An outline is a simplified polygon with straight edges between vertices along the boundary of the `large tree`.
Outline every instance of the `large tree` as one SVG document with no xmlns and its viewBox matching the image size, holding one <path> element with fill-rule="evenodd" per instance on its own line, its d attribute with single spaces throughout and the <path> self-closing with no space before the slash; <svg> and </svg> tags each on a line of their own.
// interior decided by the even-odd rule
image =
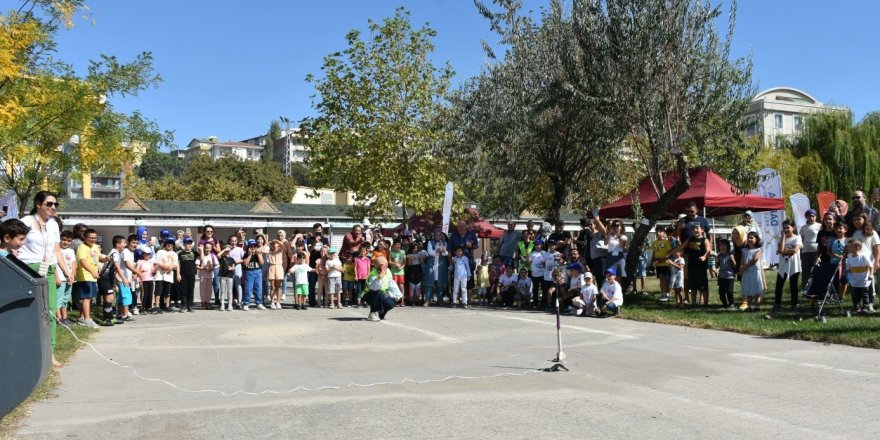
<svg viewBox="0 0 880 440">
<path fill-rule="evenodd" d="M 274 145 L 277 140 L 282 138 L 282 131 L 280 122 L 276 120 L 272 120 L 268 129 L 264 143 L 264 148 L 261 154 L 261 161 L 268 164 L 274 161 Z"/>
<path fill-rule="evenodd" d="M 438 67 L 430 60 L 434 47 L 432 40 L 437 33 L 427 25 L 413 30 L 408 11 L 399 7 L 393 16 L 380 22 L 368 21 L 368 36 L 354 29 L 345 36 L 349 46 L 343 51 L 332 53 L 324 58 L 323 77 L 308 76 L 307 80 L 315 85 L 316 91 L 312 104 L 319 115 L 303 122 L 302 127 L 310 148 L 307 164 L 310 175 L 318 186 L 353 192 L 356 196 L 356 206 L 352 215 L 382 218 L 392 215 L 395 205 L 418 212 L 439 208 L 442 203 L 448 168 L 443 158 L 433 153 L 446 134 L 438 120 L 444 112 L 452 71 L 448 64 Z"/>
<path fill-rule="evenodd" d="M 572 20 L 562 1 L 551 1 L 549 8 L 542 11 L 538 19 L 521 12 L 520 1 L 498 0 L 499 12 L 477 2 L 478 9 L 487 18 L 506 50 L 502 58 L 496 57 L 489 45 L 484 44 L 490 62 L 483 73 L 467 82 L 455 98 L 455 117 L 451 119 L 450 129 L 458 135 L 448 153 L 471 197 L 481 203 L 482 212 L 499 215 L 518 215 L 524 210 L 542 213 L 551 224 L 557 220 L 563 207 L 585 206 L 572 198 L 591 198 L 594 203 L 601 203 L 618 182 L 618 170 L 627 165 L 614 151 L 626 133 L 623 126 L 612 116 L 612 72 L 603 57 L 608 55 L 608 51 L 585 52 L 577 45 Z"/>
<path fill-rule="evenodd" d="M 157 84 L 161 79 L 153 73 L 151 55 L 146 52 L 137 55 L 133 61 L 124 64 L 113 56 L 101 55 L 98 60 L 91 62 L 84 75 L 78 75 L 71 66 L 60 61 L 55 56 L 54 37 L 61 27 L 72 27 L 72 19 L 84 6 L 81 0 L 23 0 L 17 9 L 8 11 L 0 17 L 0 41 L 4 45 L 0 61 L 0 158 L 4 163 L 1 176 L 6 187 L 15 191 L 22 206 L 26 205 L 33 194 L 41 187 L 59 187 L 61 180 L 72 171 L 90 172 L 94 171 L 117 172 L 131 160 L 130 151 L 123 147 L 142 137 L 152 136 L 156 131 L 143 131 L 154 127 L 138 113 L 127 115 L 114 111 L 110 101 L 116 97 L 131 96 Z M 75 147 L 68 152 L 60 146 L 72 140 Z"/>
<path fill-rule="evenodd" d="M 578 0 L 573 2 L 574 27 L 578 45 L 583 53 L 606 51 L 614 86 L 612 116 L 626 125 L 629 137 L 637 141 L 628 143 L 626 153 L 643 166 L 643 172 L 653 184 L 659 200 L 654 209 L 646 212 L 630 243 L 627 267 L 635 267 L 645 239 L 669 205 L 690 187 L 688 167 L 710 165 L 741 188 L 751 188 L 755 179 L 755 156 L 760 147 L 745 141 L 743 115 L 756 90 L 751 77 L 751 61 L 749 57 L 733 58 L 730 51 L 736 16 L 736 1 L 730 3 L 726 32 L 719 33 L 717 24 L 722 14 L 721 8 L 711 0 Z M 678 178 L 671 188 L 665 190 L 662 183 L 669 172 L 678 173 Z"/>
</svg>

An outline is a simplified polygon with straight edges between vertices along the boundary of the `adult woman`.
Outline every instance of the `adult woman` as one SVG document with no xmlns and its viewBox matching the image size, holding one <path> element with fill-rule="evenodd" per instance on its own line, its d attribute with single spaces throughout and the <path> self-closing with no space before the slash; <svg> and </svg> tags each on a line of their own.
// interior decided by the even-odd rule
<svg viewBox="0 0 880 440">
<path fill-rule="evenodd" d="M 371 270 L 367 280 L 367 289 L 361 293 L 363 301 L 370 306 L 370 313 L 367 319 L 371 321 L 376 321 L 383 320 L 388 312 L 394 308 L 396 301 L 402 297 L 402 294 L 397 287 L 393 280 L 392 274 L 388 268 L 388 261 L 383 257 L 379 257 L 375 260 L 376 266 Z"/>
<path fill-rule="evenodd" d="M 597 221 L 595 225 L 597 232 L 605 237 L 605 241 L 607 245 L 607 254 L 603 265 L 604 271 L 611 268 L 615 269 L 617 276 L 622 278 L 626 277 L 625 266 L 625 255 L 627 240 L 622 222 L 618 220 L 611 221 L 610 227 L 606 228 L 603 222 L 597 217 Z"/>
<path fill-rule="evenodd" d="M 808 295 L 812 297 L 818 297 L 825 294 L 829 283 L 834 272 L 838 267 L 829 261 L 827 254 L 827 250 L 831 242 L 835 238 L 834 228 L 834 224 L 837 219 L 837 215 L 832 212 L 827 212 L 823 215 L 822 222 L 822 227 L 817 236 L 817 254 L 820 260 L 819 266 L 812 273 Z"/>
<path fill-rule="evenodd" d="M 678 246 L 674 251 L 683 252 L 687 256 L 686 271 L 689 280 L 688 291 L 690 294 L 690 302 L 693 306 L 697 304 L 697 299 L 696 292 L 699 291 L 700 295 L 701 304 L 705 306 L 708 305 L 708 256 L 712 251 L 712 247 L 711 243 L 705 235 L 701 225 L 697 222 L 692 222 L 686 226 L 692 230 L 691 235 L 689 239 Z"/>
<path fill-rule="evenodd" d="M 58 266 L 58 261 L 63 261 L 60 244 L 60 232 L 58 224 L 53 217 L 57 215 L 58 202 L 56 194 L 46 191 L 39 191 L 33 199 L 33 208 L 28 216 L 21 219 L 30 229 L 23 244 L 18 252 L 18 258 L 48 280 L 47 286 L 48 294 L 47 300 L 50 310 L 55 307 L 57 290 L 55 275 L 56 268 L 61 270 L 68 283 L 72 285 L 74 281 L 73 276 L 64 265 Z M 56 323 L 54 319 L 49 319 L 50 331 L 53 350 L 52 361 L 55 366 L 60 366 L 54 356 L 54 350 L 56 343 Z"/>
<path fill-rule="evenodd" d="M 848 244 L 853 240 L 858 240 L 863 244 L 861 254 L 867 256 L 870 261 L 873 261 L 872 273 L 876 272 L 880 266 L 880 250 L 880 237 L 874 229 L 869 213 L 865 211 L 861 211 L 851 218 L 854 228 L 852 235 L 852 239 L 848 240 Z M 873 304 L 876 282 L 867 289 L 868 301 L 867 313 L 875 313 Z"/>
<path fill-rule="evenodd" d="M 441 301 L 446 287 L 448 283 L 448 277 L 449 253 L 447 249 L 447 243 L 441 231 L 436 231 L 434 235 L 433 239 L 429 241 L 425 253 L 423 272 L 423 288 L 426 302 L 430 302 L 433 293 L 436 297 L 436 304 L 441 306 Z"/>
<path fill-rule="evenodd" d="M 216 260 L 218 252 L 222 249 L 220 241 L 214 237 L 215 232 L 214 227 L 210 225 L 206 225 L 198 243 L 199 255 L 204 258 L 205 254 L 205 244 L 210 242 L 212 246 L 211 252 Z M 213 289 L 214 293 L 214 298 L 216 305 L 219 305 L 219 291 L 220 287 L 219 280 L 219 264 L 214 267 Z"/>
</svg>

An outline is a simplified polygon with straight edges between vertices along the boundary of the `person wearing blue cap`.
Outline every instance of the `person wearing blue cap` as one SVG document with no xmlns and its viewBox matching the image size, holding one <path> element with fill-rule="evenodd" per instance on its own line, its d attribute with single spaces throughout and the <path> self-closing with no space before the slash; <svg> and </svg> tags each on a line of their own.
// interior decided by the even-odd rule
<svg viewBox="0 0 880 440">
<path fill-rule="evenodd" d="M 613 268 L 608 268 L 605 274 L 606 279 L 597 297 L 597 306 L 601 317 L 607 316 L 610 313 L 615 315 L 619 313 L 619 309 L 623 304 L 623 295 L 621 286 L 616 280 L 617 271 Z"/>
<path fill-rule="evenodd" d="M 818 243 L 818 236 L 822 226 L 817 220 L 817 212 L 812 209 L 808 209 L 805 213 L 806 223 L 800 229 L 799 234 L 801 237 L 803 244 L 801 251 L 801 260 L 803 276 L 801 280 L 802 284 L 801 289 L 805 288 L 806 284 L 812 275 L 813 269 L 817 261 L 819 241 Z"/>
<path fill-rule="evenodd" d="M 252 294 L 254 295 L 255 301 L 259 310 L 266 310 L 263 305 L 262 274 L 263 258 L 257 247 L 257 241 L 250 238 L 247 242 L 247 249 L 243 260 L 245 284 L 243 300 L 241 310 L 246 311 L 250 310 L 249 306 Z"/>
</svg>

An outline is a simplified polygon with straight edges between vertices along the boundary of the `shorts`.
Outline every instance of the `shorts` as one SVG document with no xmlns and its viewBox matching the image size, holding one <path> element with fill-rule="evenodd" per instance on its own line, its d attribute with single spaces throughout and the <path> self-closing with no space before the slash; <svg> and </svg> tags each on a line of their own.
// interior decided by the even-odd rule
<svg viewBox="0 0 880 440">
<path fill-rule="evenodd" d="M 126 286 L 122 283 L 117 283 L 118 293 L 118 301 L 117 299 L 118 304 L 126 307 L 132 305 L 132 291 L 130 287 Z"/>
<path fill-rule="evenodd" d="M 81 281 L 74 284 L 74 290 L 77 294 L 77 298 L 81 300 L 88 299 L 92 299 L 96 298 L 98 289 L 97 283 L 93 281 Z"/>
<path fill-rule="evenodd" d="M 269 265 L 268 274 L 268 279 L 272 281 L 279 280 L 284 280 L 284 270 L 282 265 Z"/>
<path fill-rule="evenodd" d="M 334 295 L 342 293 L 342 283 L 341 278 L 337 277 L 328 278 L 327 287 L 327 294 Z"/>
<path fill-rule="evenodd" d="M 405 282 L 405 275 L 403 274 L 399 274 L 401 275 L 392 275 L 393 279 L 393 281 L 397 284 L 404 284 Z"/>
<path fill-rule="evenodd" d="M 57 289 L 57 296 L 56 301 L 58 309 L 66 308 L 68 304 L 71 300 L 71 294 L 73 286 L 63 281 Z"/>
<path fill-rule="evenodd" d="M 637 268 L 635 277 L 645 277 L 647 273 L 647 261 L 641 260 L 639 260 Z"/>
<path fill-rule="evenodd" d="M 103 296 L 110 295 L 115 295 L 114 282 L 110 280 L 101 278 L 97 282 L 98 294 Z"/>
<path fill-rule="evenodd" d="M 682 289 L 684 286 L 684 275 L 682 271 L 677 272 L 674 276 L 673 275 L 670 281 L 670 287 L 674 289 Z"/>
<path fill-rule="evenodd" d="M 295 295 L 304 296 L 308 296 L 309 290 L 308 285 L 306 284 L 296 284 L 294 290 Z"/>
<path fill-rule="evenodd" d="M 665 277 L 668 279 L 670 275 L 670 268 L 667 266 L 655 266 L 655 270 L 657 278 L 660 278 Z"/>
</svg>

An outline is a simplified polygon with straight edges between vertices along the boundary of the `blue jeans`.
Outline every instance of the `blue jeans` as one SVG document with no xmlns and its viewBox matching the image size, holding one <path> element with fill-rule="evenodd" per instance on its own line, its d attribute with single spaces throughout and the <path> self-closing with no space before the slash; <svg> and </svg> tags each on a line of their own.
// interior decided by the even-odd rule
<svg viewBox="0 0 880 440">
<path fill-rule="evenodd" d="M 282 279 L 281 286 L 281 293 L 282 295 L 286 295 L 288 280 L 287 274 L 286 271 Z"/>
<path fill-rule="evenodd" d="M 213 289 L 215 302 L 220 302 L 220 291 L 219 272 L 220 270 L 218 266 L 213 269 L 214 274 L 213 283 Z"/>
<path fill-rule="evenodd" d="M 244 276 L 245 278 L 245 282 L 244 299 L 242 305 L 249 305 L 250 303 L 252 292 L 255 292 L 255 303 L 258 305 L 262 304 L 263 300 L 262 283 L 262 272 L 260 268 L 255 270 L 245 270 Z"/>
</svg>

